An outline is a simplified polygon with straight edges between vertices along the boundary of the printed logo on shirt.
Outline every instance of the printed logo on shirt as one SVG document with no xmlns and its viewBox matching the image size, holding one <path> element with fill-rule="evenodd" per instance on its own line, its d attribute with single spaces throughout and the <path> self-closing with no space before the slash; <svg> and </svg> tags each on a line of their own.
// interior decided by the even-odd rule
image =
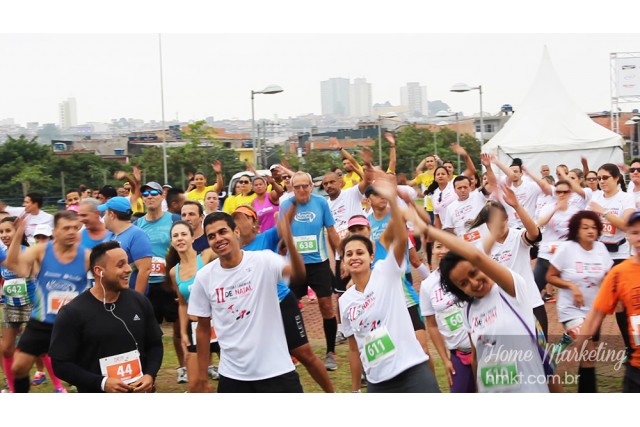
<svg viewBox="0 0 640 427">
<path fill-rule="evenodd" d="M 472 332 L 478 329 L 482 329 L 494 323 L 497 318 L 497 311 L 495 307 L 488 311 L 475 316 L 471 320 L 471 324 Z"/>
<path fill-rule="evenodd" d="M 135 314 L 133 318 L 133 321 L 137 321 L 141 320 L 139 316 L 136 314 Z"/>
<path fill-rule="evenodd" d="M 372 306 L 376 299 L 373 294 L 369 294 L 366 298 L 365 301 L 361 304 L 354 305 L 349 307 L 348 312 L 348 319 L 351 321 L 355 321 L 364 311 Z"/>
<path fill-rule="evenodd" d="M 297 212 L 294 219 L 298 222 L 308 223 L 312 223 L 315 219 L 317 215 L 313 212 L 307 211 L 309 212 Z"/>
<path fill-rule="evenodd" d="M 233 304 L 226 308 L 232 313 L 232 314 L 236 316 L 235 319 L 236 321 L 244 318 L 250 315 L 251 311 L 244 309 L 240 309 Z"/>
<path fill-rule="evenodd" d="M 496 252 L 498 253 L 492 255 L 492 258 L 496 261 L 503 264 L 508 263 L 509 263 L 511 259 L 513 256 L 511 249 L 500 252 Z"/>
</svg>

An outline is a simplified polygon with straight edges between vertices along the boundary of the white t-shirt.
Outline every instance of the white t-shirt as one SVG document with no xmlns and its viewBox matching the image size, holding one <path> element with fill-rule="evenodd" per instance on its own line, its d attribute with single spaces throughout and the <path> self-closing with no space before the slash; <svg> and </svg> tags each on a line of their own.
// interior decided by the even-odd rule
<svg viewBox="0 0 640 427">
<path fill-rule="evenodd" d="M 372 270 L 370 280 L 362 293 L 354 286 L 350 287 L 341 297 L 338 302 L 341 315 L 344 335 L 348 337 L 353 335 L 357 343 L 360 356 L 368 381 L 375 384 L 391 379 L 410 368 L 428 360 L 428 356 L 424 352 L 415 335 L 405 300 L 402 279 L 404 274 L 406 261 L 399 267 L 393 254 L 393 248 L 390 248 L 386 258 L 377 262 Z M 370 343 L 364 348 L 366 341 Z"/>
<path fill-rule="evenodd" d="M 471 347 L 467 331 L 465 330 L 462 316 L 466 309 L 466 302 L 456 304 L 456 297 L 450 293 L 444 291 L 440 283 L 441 277 L 439 269 L 432 272 L 426 279 L 422 281 L 420 289 L 420 301 L 421 313 L 424 317 L 434 315 L 439 332 L 443 336 L 446 345 L 449 350 L 469 350 Z"/>
<path fill-rule="evenodd" d="M 282 205 L 283 202 L 288 199 L 294 196 L 293 190 L 292 192 L 284 192 L 279 198 L 279 205 Z"/>
<path fill-rule="evenodd" d="M 631 181 L 630 180 L 627 186 L 627 193 L 633 195 L 634 198 L 636 203 L 636 210 L 640 210 L 640 188 L 638 189 L 639 191 L 634 191 L 635 189 L 635 184 Z"/>
<path fill-rule="evenodd" d="M 413 187 L 405 185 L 397 185 L 398 191 L 408 194 L 411 200 L 416 200 L 418 196 L 416 191 Z M 397 196 L 397 203 L 401 209 L 407 209 L 408 207 L 404 200 Z M 414 232 L 414 225 L 412 221 L 406 221 L 407 228 L 410 232 Z"/>
<path fill-rule="evenodd" d="M 544 227 L 542 234 L 542 239 L 539 246 L 538 258 L 549 260 L 557 248 L 560 242 L 565 240 L 568 233 L 568 229 L 569 221 L 574 214 L 578 211 L 576 207 L 569 205 L 565 211 L 556 211 Z M 548 216 L 555 208 L 555 203 L 545 206 L 540 213 L 540 218 Z"/>
<path fill-rule="evenodd" d="M 362 204 L 362 198 L 365 196 L 359 191 L 359 187 L 357 185 L 341 191 L 339 196 L 335 200 L 327 199 L 329 207 L 335 221 L 334 227 L 341 239 L 345 238 L 348 233 L 348 220 L 354 215 L 363 215 Z"/>
<path fill-rule="evenodd" d="M 594 194 L 592 201 L 598 204 L 610 213 L 619 217 L 623 217 L 624 211 L 628 209 L 635 209 L 635 200 L 633 195 L 619 190 L 616 194 L 611 197 L 605 197 L 603 192 Z M 629 257 L 630 251 L 630 246 L 626 238 L 626 234 L 622 231 L 613 225 L 601 215 L 600 218 L 603 225 L 603 229 L 602 234 L 599 240 L 604 243 L 616 243 L 624 240 L 624 242 L 619 248 L 617 252 L 610 252 L 611 259 L 625 259 Z"/>
<path fill-rule="evenodd" d="M 539 217 L 541 209 L 550 204 L 555 204 L 556 200 L 556 198 L 552 195 L 547 195 L 543 193 L 538 196 L 536 203 L 535 216 L 531 218 L 535 220 L 533 221 L 537 221 Z"/>
<path fill-rule="evenodd" d="M 457 196 L 454 189 L 452 180 L 447 185 L 443 190 L 436 188 L 431 196 L 432 205 L 434 209 L 434 215 L 438 215 L 443 216 L 445 212 L 441 212 L 441 210 L 447 207 L 451 203 L 457 199 Z"/>
<path fill-rule="evenodd" d="M 584 297 L 584 306 L 579 308 L 574 305 L 572 291 L 564 288 L 558 288 L 557 307 L 558 321 L 563 322 L 579 318 L 584 319 L 590 310 L 600 287 L 603 278 L 614 264 L 604 244 L 600 242 L 594 242 L 593 248 L 589 251 L 585 250 L 579 243 L 572 241 L 567 241 L 562 243 L 549 261 L 560 273 L 561 278 L 578 286 Z"/>
<path fill-rule="evenodd" d="M 189 297 L 188 314 L 199 317 L 211 317 L 221 349 L 219 371 L 220 375 L 242 381 L 253 381 L 272 378 L 295 370 L 289 354 L 282 322 L 276 283 L 283 279 L 282 271 L 286 263 L 285 258 L 268 250 L 262 251 L 243 251 L 243 258 L 239 265 L 230 269 L 223 268 L 220 264 L 220 259 L 215 260 L 198 271 Z"/>
<path fill-rule="evenodd" d="M 528 303 L 527 294 L 527 285 L 522 277 L 512 272 L 516 293 L 516 297 L 511 297 L 495 283 L 486 296 L 473 300 L 464 312 L 463 320 L 475 347 L 478 364 L 477 369 L 478 392 L 549 392 L 541 358 L 534 340 L 537 336 L 536 327 L 536 319 Z M 518 316 L 523 320 L 524 324 L 519 320 Z"/>
<path fill-rule="evenodd" d="M 529 300 L 531 308 L 535 308 L 544 305 L 535 281 L 530 261 L 530 252 L 531 246 L 523 239 L 526 229 L 521 230 L 509 228 L 507 236 L 503 243 L 496 241 L 491 250 L 490 255 L 494 260 L 520 275 L 524 279 L 527 286 Z M 476 244 L 482 251 L 482 242 Z"/>
<path fill-rule="evenodd" d="M 536 203 L 540 194 L 544 194 L 542 190 L 535 182 L 527 180 L 523 180 L 520 186 L 511 185 L 510 187 L 514 192 L 519 202 L 527 212 L 532 219 L 536 212 Z M 499 200 L 505 207 L 509 219 L 508 220 L 509 227 L 514 228 L 522 228 L 523 225 L 516 211 L 510 206 L 500 197 Z M 506 177 L 502 177 L 500 181 L 506 183 Z"/>
<path fill-rule="evenodd" d="M 474 191 L 470 193 L 468 198 L 464 201 L 456 200 L 447 206 L 443 217 L 441 216 L 442 229 L 452 229 L 457 236 L 463 236 L 467 231 L 466 222 L 475 219 L 478 214 L 486 204 L 486 200 L 482 194 Z"/>
<path fill-rule="evenodd" d="M 25 234 L 30 244 L 35 243 L 34 236 L 35 228 L 40 224 L 48 224 L 53 230 L 54 224 L 54 216 L 42 210 L 41 209 L 37 215 L 27 214 L 25 218 Z M 21 216 L 24 212 L 24 208 L 11 208 L 7 207 L 6 211 L 10 213 L 13 216 Z"/>
</svg>

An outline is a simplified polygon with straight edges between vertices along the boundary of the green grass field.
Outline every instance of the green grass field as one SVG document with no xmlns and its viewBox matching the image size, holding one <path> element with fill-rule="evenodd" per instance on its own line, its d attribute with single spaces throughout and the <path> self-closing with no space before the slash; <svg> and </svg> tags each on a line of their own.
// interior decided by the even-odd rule
<svg viewBox="0 0 640 427">
<path fill-rule="evenodd" d="M 176 373 L 177 361 L 168 328 L 165 328 L 165 334 L 163 338 L 165 353 L 162 367 L 157 378 L 156 384 L 158 393 L 182 393 L 187 392 L 187 384 L 176 384 Z M 338 366 L 338 370 L 328 373 L 337 392 L 347 393 L 351 391 L 350 381 L 350 373 L 347 356 L 348 350 L 348 344 L 338 345 L 336 351 Z M 598 391 L 602 393 L 612 393 L 621 392 L 622 377 L 618 371 L 614 373 L 604 370 L 598 373 Z M 303 385 L 304 391 L 308 393 L 322 393 L 321 388 L 311 379 L 303 365 L 298 365 L 297 369 Z M 440 360 L 436 353 L 434 359 L 436 366 L 436 376 L 442 392 L 449 392 L 446 377 Z M 53 389 L 51 382 L 47 381 L 44 385 L 31 387 L 31 392 L 42 393 L 51 393 Z M 317 355 L 322 358 L 325 345 L 324 340 L 312 340 L 311 343 Z M 566 385 L 565 392 L 576 393 L 577 385 Z M 217 381 L 210 380 L 213 392 L 217 386 Z M 568 372 L 575 374 L 578 369 L 569 369 Z M 216 355 L 213 363 L 218 364 Z M 564 372 L 561 365 L 560 374 Z M 362 392 L 366 392 L 366 388 L 363 388 Z"/>
</svg>

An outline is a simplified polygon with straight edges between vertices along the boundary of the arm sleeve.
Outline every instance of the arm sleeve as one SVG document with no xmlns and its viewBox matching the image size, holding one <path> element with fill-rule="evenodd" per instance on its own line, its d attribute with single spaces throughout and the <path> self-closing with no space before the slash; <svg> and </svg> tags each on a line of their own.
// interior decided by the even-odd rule
<svg viewBox="0 0 640 427">
<path fill-rule="evenodd" d="M 435 310 L 432 304 L 431 299 L 429 293 L 431 288 L 428 282 L 428 278 L 421 283 L 420 289 L 419 300 L 419 305 L 421 309 L 421 315 L 425 317 L 431 315 L 435 315 Z"/>
<path fill-rule="evenodd" d="M 153 251 L 151 242 L 148 236 L 140 229 L 141 233 L 136 233 L 136 235 L 131 243 L 130 249 L 132 258 L 134 262 L 142 258 L 151 257 L 153 256 Z"/>
<path fill-rule="evenodd" d="M 188 307 L 188 314 L 197 317 L 211 317 L 211 307 L 209 302 L 209 298 L 205 289 L 201 273 L 204 271 L 201 269 L 197 274 L 191 289 Z M 206 270 L 210 273 L 210 270 Z"/>
<path fill-rule="evenodd" d="M 551 257 L 549 261 L 551 265 L 552 265 L 561 272 L 562 270 L 566 268 L 565 262 L 564 262 L 567 257 L 566 255 L 567 247 L 569 246 L 568 242 L 562 242 L 558 247 L 555 252 Z"/>
<path fill-rule="evenodd" d="M 73 314 L 73 312 L 64 306 L 57 315 L 52 332 L 49 354 L 52 360 L 52 365 L 57 377 L 71 384 L 88 391 L 100 392 L 103 376 L 89 371 L 75 363 L 79 349 L 77 337 L 81 334 L 79 330 L 81 323 Z"/>
</svg>

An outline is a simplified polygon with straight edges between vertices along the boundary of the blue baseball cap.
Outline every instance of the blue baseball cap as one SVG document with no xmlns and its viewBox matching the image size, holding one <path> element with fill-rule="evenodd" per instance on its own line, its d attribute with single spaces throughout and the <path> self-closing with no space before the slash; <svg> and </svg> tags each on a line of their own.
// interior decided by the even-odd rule
<svg viewBox="0 0 640 427">
<path fill-rule="evenodd" d="M 128 213 L 132 212 L 130 201 L 127 197 L 122 197 L 118 196 L 109 199 L 106 203 L 100 205 L 96 208 L 101 212 L 105 212 L 108 209 L 121 212 Z"/>
</svg>

